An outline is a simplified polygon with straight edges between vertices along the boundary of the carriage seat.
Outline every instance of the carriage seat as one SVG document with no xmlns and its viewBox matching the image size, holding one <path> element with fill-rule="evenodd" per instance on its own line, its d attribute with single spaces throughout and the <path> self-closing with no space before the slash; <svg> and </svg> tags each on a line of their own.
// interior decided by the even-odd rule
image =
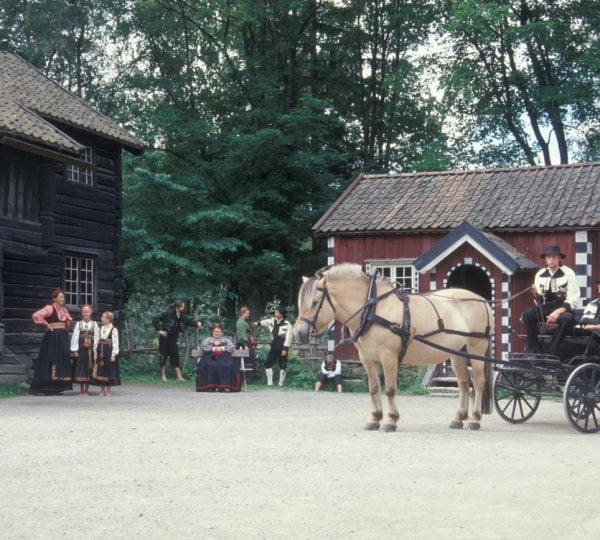
<svg viewBox="0 0 600 540">
<path fill-rule="evenodd" d="M 592 332 L 581 327 L 582 316 L 584 311 L 583 309 L 576 309 L 574 312 L 574 326 L 561 345 L 559 352 L 559 356 L 563 362 L 568 360 L 574 356 L 589 354 L 593 354 L 592 350 L 599 346 L 598 337 L 600 337 L 597 332 Z M 553 332 L 557 325 L 543 322 L 538 324 L 540 332 L 538 337 L 543 344 L 547 344 L 551 340 Z M 595 343 L 591 342 L 590 336 L 594 337 Z"/>
</svg>

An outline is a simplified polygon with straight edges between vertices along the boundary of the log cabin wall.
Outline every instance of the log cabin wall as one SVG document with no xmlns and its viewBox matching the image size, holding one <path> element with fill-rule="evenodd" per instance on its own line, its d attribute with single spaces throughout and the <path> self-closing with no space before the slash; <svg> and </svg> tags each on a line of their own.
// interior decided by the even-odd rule
<svg viewBox="0 0 600 540">
<path fill-rule="evenodd" d="M 65 126 L 59 127 L 82 144 L 93 148 L 95 167 L 92 186 L 66 179 L 67 165 L 0 145 L 0 178 L 2 186 L 0 229 L 3 251 L 2 273 L 4 296 L 4 306 L 2 317 L 5 327 L 5 363 L 18 362 L 30 367 L 32 358 L 36 358 L 43 333 L 31 321 L 32 313 L 49 303 L 51 291 L 65 285 L 65 257 L 80 258 L 93 261 L 92 296 L 96 320 L 103 310 L 119 311 L 122 307 L 122 288 L 123 276 L 121 254 L 122 197 L 121 192 L 121 145 Z M 16 215 L 24 210 L 8 209 L 11 189 L 24 183 L 34 184 L 30 191 L 38 196 L 39 202 L 32 205 L 34 213 L 24 216 Z M 7 169 L 25 179 L 19 184 L 13 177 L 12 186 Z M 68 305 L 75 320 L 79 318 L 79 306 Z"/>
</svg>

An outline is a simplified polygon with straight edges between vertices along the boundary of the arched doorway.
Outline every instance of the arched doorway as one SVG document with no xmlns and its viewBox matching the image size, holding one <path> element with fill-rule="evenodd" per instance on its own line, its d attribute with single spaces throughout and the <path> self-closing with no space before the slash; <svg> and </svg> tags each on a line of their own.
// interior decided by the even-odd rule
<svg viewBox="0 0 600 540">
<path fill-rule="evenodd" d="M 469 264 L 465 264 L 457 267 L 451 272 L 447 279 L 446 288 L 454 287 L 466 289 L 476 293 L 488 300 L 492 300 L 492 287 L 489 277 L 486 272 L 477 266 Z"/>
</svg>

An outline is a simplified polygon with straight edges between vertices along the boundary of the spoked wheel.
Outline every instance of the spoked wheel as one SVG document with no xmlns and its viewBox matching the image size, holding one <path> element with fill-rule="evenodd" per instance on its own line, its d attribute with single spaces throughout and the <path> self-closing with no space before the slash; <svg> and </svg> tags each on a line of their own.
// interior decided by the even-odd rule
<svg viewBox="0 0 600 540">
<path fill-rule="evenodd" d="M 567 418 L 573 427 L 577 430 L 584 433 L 592 433 L 600 430 L 600 365 L 592 363 L 586 363 L 576 368 L 569 377 L 565 386 L 564 395 L 564 407 Z"/>
<path fill-rule="evenodd" d="M 537 377 L 528 373 L 508 371 L 499 371 L 494 382 L 494 402 L 495 408 L 498 413 L 505 421 L 516 424 L 525 422 L 531 418 L 535 413 L 539 405 L 541 398 L 541 383 Z"/>
</svg>

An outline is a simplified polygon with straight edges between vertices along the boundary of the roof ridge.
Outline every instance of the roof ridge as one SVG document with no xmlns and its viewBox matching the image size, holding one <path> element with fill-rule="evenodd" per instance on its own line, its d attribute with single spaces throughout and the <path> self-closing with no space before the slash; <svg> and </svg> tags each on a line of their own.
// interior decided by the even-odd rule
<svg viewBox="0 0 600 540">
<path fill-rule="evenodd" d="M 574 168 L 581 167 L 600 166 L 600 161 L 596 162 L 578 162 L 563 164 L 542 165 L 528 166 L 522 166 L 513 168 L 509 167 L 483 168 L 465 169 L 461 169 L 438 171 L 399 172 L 379 173 L 363 173 L 363 179 L 373 179 L 389 177 L 416 176 L 427 176 L 454 175 L 474 173 L 479 174 L 484 173 L 507 172 L 523 171 L 546 170 L 554 168 Z"/>
</svg>

